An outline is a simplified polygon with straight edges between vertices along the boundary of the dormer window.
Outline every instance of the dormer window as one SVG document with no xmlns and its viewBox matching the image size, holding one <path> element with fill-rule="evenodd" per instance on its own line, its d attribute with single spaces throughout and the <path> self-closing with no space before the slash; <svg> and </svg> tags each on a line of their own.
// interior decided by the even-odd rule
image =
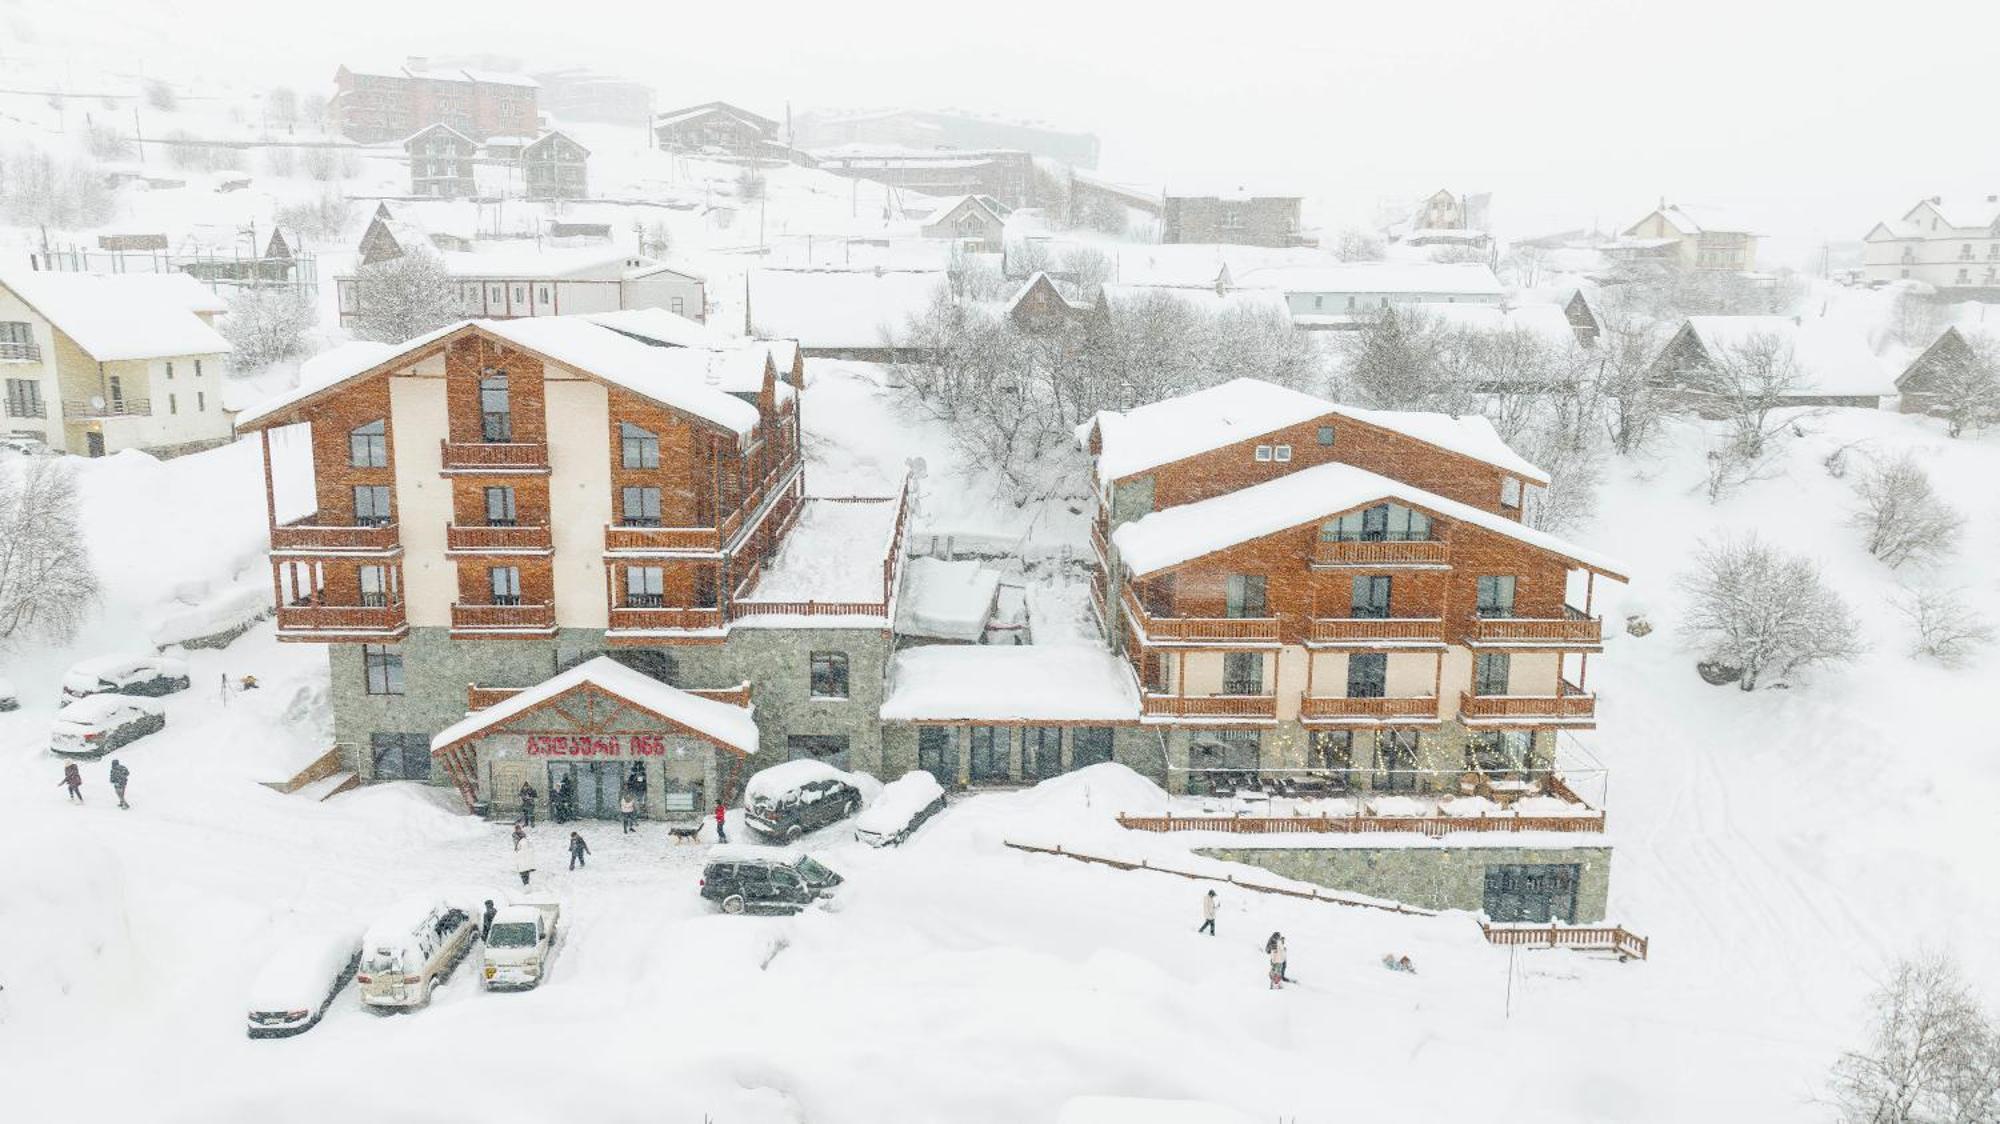
<svg viewBox="0 0 2000 1124">
<path fill-rule="evenodd" d="M 1521 481 L 1513 477 L 1503 477 L 1500 490 L 1500 502 L 1503 507 L 1518 509 L 1521 505 Z"/>
<path fill-rule="evenodd" d="M 1282 463 L 1289 462 L 1292 458 L 1292 447 L 1288 444 L 1276 445 L 1273 450 L 1273 459 L 1277 462 Z"/>
<path fill-rule="evenodd" d="M 1260 445 L 1255 447 L 1254 457 L 1257 462 L 1270 462 L 1273 458 L 1273 448 L 1269 445 Z"/>
</svg>

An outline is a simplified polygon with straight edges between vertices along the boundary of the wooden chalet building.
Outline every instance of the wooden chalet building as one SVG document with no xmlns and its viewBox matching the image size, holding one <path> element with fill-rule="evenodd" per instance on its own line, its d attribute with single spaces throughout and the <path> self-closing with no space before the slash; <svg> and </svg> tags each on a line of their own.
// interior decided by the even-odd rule
<svg viewBox="0 0 2000 1124">
<path fill-rule="evenodd" d="M 522 169 L 526 197 L 532 199 L 580 199 L 588 196 L 587 166 L 589 151 L 561 131 L 549 131 L 522 147 L 519 158 Z"/>
<path fill-rule="evenodd" d="M 264 447 L 279 639 L 328 645 L 336 738 L 346 767 L 366 779 L 451 779 L 474 805 L 511 812 L 524 777 L 546 796 L 564 775 L 580 786 L 585 814 L 613 814 L 620 785 L 635 771 L 646 781 L 651 814 L 687 815 L 733 793 L 743 771 L 805 753 L 857 768 L 880 768 L 879 694 L 902 559 L 904 497 L 808 499 L 800 454 L 801 353 L 790 341 L 728 340 L 660 310 L 458 323 L 391 349 L 358 343 L 322 359 L 310 383 L 238 420 Z M 273 456 L 284 447 L 310 452 L 310 514 L 280 518 Z M 510 699 L 525 698 L 544 714 L 540 724 L 513 721 Z M 831 552 L 863 561 L 829 577 L 823 559 Z M 692 772 L 674 766 L 688 744 L 699 750 Z"/>
<path fill-rule="evenodd" d="M 2000 343 L 1991 342 L 1975 329 L 1947 326 L 1936 340 L 1912 360 L 1895 380 L 1895 389 L 1899 397 L 1898 409 L 1904 413 L 1939 414 L 1944 403 L 1939 388 L 1940 379 L 1951 374 L 1953 368 L 1978 362 L 1978 346 L 1989 348 L 2000 347 Z"/>
<path fill-rule="evenodd" d="M 784 155 L 785 149 L 777 138 L 779 122 L 723 101 L 713 101 L 662 112 L 652 119 L 652 129 L 656 146 L 661 150 L 691 154 L 705 154 L 740 159 L 753 159 Z"/>
<path fill-rule="evenodd" d="M 473 166 L 480 147 L 477 141 L 448 125 L 433 124 L 408 137 L 403 143 L 410 165 L 410 190 L 412 195 L 446 198 L 469 197 L 478 194 Z"/>
</svg>

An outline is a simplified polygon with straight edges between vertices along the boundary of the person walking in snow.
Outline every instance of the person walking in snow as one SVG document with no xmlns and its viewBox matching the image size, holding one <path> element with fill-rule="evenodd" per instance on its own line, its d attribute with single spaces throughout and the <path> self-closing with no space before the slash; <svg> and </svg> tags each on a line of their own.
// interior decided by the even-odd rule
<svg viewBox="0 0 2000 1124">
<path fill-rule="evenodd" d="M 1205 932 L 1209 935 L 1214 936 L 1216 932 L 1216 922 L 1219 900 L 1215 891 L 1211 888 L 1204 897 L 1202 902 L 1203 924 L 1198 928 L 1197 933 Z"/>
<path fill-rule="evenodd" d="M 578 866 L 587 865 L 586 857 L 589 852 L 589 848 L 578 831 L 571 831 L 569 842 L 570 870 L 574 871 Z"/>
<path fill-rule="evenodd" d="M 1267 951 L 1269 963 L 1269 989 L 1281 989 L 1284 978 L 1284 951 L 1281 938 L 1275 932 L 1267 942 Z"/>
<path fill-rule="evenodd" d="M 75 762 L 66 764 L 63 776 L 58 783 L 67 786 L 69 795 L 76 803 L 83 803 L 81 792 L 82 777 L 79 769 Z"/>
<path fill-rule="evenodd" d="M 552 805 L 552 816 L 557 823 L 569 822 L 575 818 L 576 795 L 573 776 L 565 776 L 558 786 Z"/>
<path fill-rule="evenodd" d="M 531 876 L 536 868 L 532 848 L 528 847 L 517 848 L 516 869 L 519 875 L 521 883 L 524 887 L 530 885 Z"/>
<path fill-rule="evenodd" d="M 527 836 L 525 828 L 521 822 L 517 820 L 513 825 L 512 832 L 512 838 L 513 846 L 516 851 L 520 850 Z"/>
<path fill-rule="evenodd" d="M 497 914 L 497 909 L 493 900 L 485 899 L 480 931 L 480 937 L 483 943 L 488 939 L 492 925 Z"/>
<path fill-rule="evenodd" d="M 115 792 L 120 809 L 130 809 L 126 799 L 126 790 L 129 779 L 129 770 L 121 764 L 118 760 L 114 759 L 111 763 L 109 771 L 109 780 Z"/>
<path fill-rule="evenodd" d="M 531 783 L 524 781 L 519 791 L 522 822 L 525 826 L 533 827 L 535 818 L 535 802 L 539 794 Z"/>
<path fill-rule="evenodd" d="M 620 802 L 620 809 L 622 825 L 622 832 L 628 834 L 634 832 L 634 821 L 636 816 L 637 806 L 632 790 L 628 787 Z"/>
<path fill-rule="evenodd" d="M 719 800 L 714 808 L 714 816 L 719 843 L 727 843 L 725 823 L 726 806 Z"/>
</svg>

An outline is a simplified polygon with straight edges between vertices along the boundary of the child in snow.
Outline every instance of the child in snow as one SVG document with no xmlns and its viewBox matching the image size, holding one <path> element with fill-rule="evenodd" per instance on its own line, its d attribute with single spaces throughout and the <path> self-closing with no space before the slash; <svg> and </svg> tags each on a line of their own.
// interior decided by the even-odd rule
<svg viewBox="0 0 2000 1124">
<path fill-rule="evenodd" d="M 1216 892 L 1211 889 L 1206 894 L 1202 903 L 1202 909 L 1204 920 L 1196 932 L 1200 933 L 1205 932 L 1209 935 L 1214 936 L 1216 931 L 1215 927 L 1218 907 L 1218 898 Z"/>
<path fill-rule="evenodd" d="M 109 773 L 109 780 L 114 789 L 118 802 L 118 807 L 122 809 L 130 809 L 126 799 L 126 790 L 129 779 L 129 769 L 123 766 L 118 760 L 114 759 L 111 763 Z"/>
<path fill-rule="evenodd" d="M 67 786 L 69 795 L 76 803 L 82 803 L 81 788 L 82 778 L 78 767 L 74 762 L 66 764 L 63 776 L 58 783 Z"/>
<path fill-rule="evenodd" d="M 1384 954 L 1382 961 L 1385 968 L 1394 971 L 1415 974 L 1415 969 L 1411 960 L 1407 955 L 1398 957 L 1393 954 Z"/>
<path fill-rule="evenodd" d="M 1287 962 L 1287 945 L 1281 933 L 1275 931 L 1267 941 L 1266 949 L 1277 974 L 1277 978 L 1286 982 L 1295 982 L 1286 974 Z"/>
<path fill-rule="evenodd" d="M 526 837 L 526 832 L 525 828 L 521 822 L 517 820 L 513 825 L 512 836 L 513 846 L 516 851 L 520 850 Z"/>
<path fill-rule="evenodd" d="M 632 789 L 628 786 L 620 802 L 620 810 L 622 826 L 622 832 L 628 834 L 635 832 L 634 823 L 637 808 Z"/>
<path fill-rule="evenodd" d="M 585 858 L 589 852 L 589 848 L 578 832 L 571 831 L 569 840 L 570 870 L 574 871 L 579 865 L 586 865 Z"/>
<path fill-rule="evenodd" d="M 714 817 L 716 825 L 718 839 L 719 843 L 727 843 L 727 839 L 725 827 L 725 820 L 726 806 L 719 800 L 714 808 Z"/>
<path fill-rule="evenodd" d="M 517 849 L 516 868 L 523 886 L 529 886 L 531 876 L 535 869 L 533 853 L 531 848 L 521 847 Z"/>
</svg>

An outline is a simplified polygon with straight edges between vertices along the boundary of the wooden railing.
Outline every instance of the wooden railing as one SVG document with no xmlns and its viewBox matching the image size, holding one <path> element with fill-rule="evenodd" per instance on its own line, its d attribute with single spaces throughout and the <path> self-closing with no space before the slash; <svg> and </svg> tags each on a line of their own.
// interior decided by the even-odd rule
<svg viewBox="0 0 2000 1124">
<path fill-rule="evenodd" d="M 471 603 L 454 603 L 451 608 L 451 628 L 455 631 L 516 632 L 520 633 L 553 631 L 555 627 L 554 608 L 552 604 L 499 605 Z"/>
<path fill-rule="evenodd" d="M 1610 950 L 1622 960 L 1647 959 L 1650 940 L 1616 925 L 1499 925 L 1481 922 L 1482 933 L 1490 943 L 1503 946 Z"/>
<path fill-rule="evenodd" d="M 1310 640 L 1321 643 L 1418 642 L 1442 644 L 1443 640 L 1443 621 L 1438 618 L 1313 618 L 1310 627 Z"/>
<path fill-rule="evenodd" d="M 1460 712 L 1463 717 L 1479 719 L 1501 719 L 1505 718 L 1577 720 L 1594 718 L 1595 697 L 1564 681 L 1559 683 L 1559 694 L 1553 696 L 1477 695 L 1467 692 L 1461 693 Z"/>
<path fill-rule="evenodd" d="M 1124 594 L 1124 605 L 1131 618 L 1138 623 L 1150 641 L 1200 642 L 1205 641 L 1276 642 L 1280 633 L 1276 617 L 1229 618 L 1156 617 L 1149 615 L 1128 585 Z"/>
<path fill-rule="evenodd" d="M 1224 717 L 1275 718 L 1275 695 L 1228 695 L 1194 696 L 1146 694 L 1143 699 L 1143 713 L 1150 715 L 1182 717 Z"/>
<path fill-rule="evenodd" d="M 465 525 L 450 524 L 447 528 L 447 551 L 478 553 L 545 553 L 552 550 L 551 528 L 545 525 L 507 526 Z"/>
<path fill-rule="evenodd" d="M 1103 529 L 1094 518 L 1090 525 L 1090 538 L 1101 566 L 1108 568 L 1111 555 L 1111 551 L 1107 535 Z"/>
<path fill-rule="evenodd" d="M 343 606 L 312 603 L 281 606 L 277 611 L 277 627 L 280 632 L 303 631 L 394 633 L 407 628 L 405 605 L 399 602 L 384 606 Z"/>
<path fill-rule="evenodd" d="M 1380 719 L 1399 717 L 1436 719 L 1438 712 L 1438 700 L 1434 697 L 1339 697 L 1305 696 L 1301 700 L 1301 716 L 1307 719 L 1361 718 Z"/>
<path fill-rule="evenodd" d="M 883 602 L 763 601 L 733 601 L 730 610 L 731 619 L 763 615 L 840 616 L 886 617 L 886 606 Z"/>
<path fill-rule="evenodd" d="M 547 442 L 496 443 L 482 442 L 454 442 L 444 439 L 441 443 L 441 464 L 445 471 L 478 471 L 485 470 L 523 472 L 549 470 Z"/>
<path fill-rule="evenodd" d="M 1504 814 L 1481 816 L 1387 816 L 1370 814 L 1310 816 L 1118 816 L 1118 823 L 1127 829 L 1154 832 L 1205 831 L 1232 834 L 1341 834 L 1418 833 L 1434 839 L 1456 832 L 1489 833 L 1561 832 L 1566 833 L 1603 833 L 1606 818 L 1601 814 L 1557 816 L 1515 816 Z"/>
<path fill-rule="evenodd" d="M 271 546 L 274 551 L 373 552 L 393 551 L 400 544 L 398 524 L 348 526 L 311 524 L 300 521 L 272 528 L 270 534 Z"/>
<path fill-rule="evenodd" d="M 1566 643 L 1599 644 L 1603 638 L 1602 617 L 1587 617 L 1579 611 L 1572 610 L 1562 618 L 1473 617 L 1468 620 L 1465 637 L 1473 643 L 1499 643 L 1516 642 L 1557 644 Z"/>
<path fill-rule="evenodd" d="M 720 549 L 722 540 L 720 528 L 710 527 L 644 527 L 611 525 L 605 528 L 605 551 L 697 551 L 714 552 Z"/>
<path fill-rule="evenodd" d="M 1315 544 L 1313 563 L 1322 566 L 1356 566 L 1371 565 L 1382 566 L 1411 565 L 1434 566 L 1448 564 L 1449 544 L 1443 540 L 1422 541 L 1320 541 Z"/>
<path fill-rule="evenodd" d="M 707 631 L 720 629 L 723 624 L 723 611 L 719 608 L 613 606 L 610 611 L 610 632 L 665 631 Z"/>
</svg>

